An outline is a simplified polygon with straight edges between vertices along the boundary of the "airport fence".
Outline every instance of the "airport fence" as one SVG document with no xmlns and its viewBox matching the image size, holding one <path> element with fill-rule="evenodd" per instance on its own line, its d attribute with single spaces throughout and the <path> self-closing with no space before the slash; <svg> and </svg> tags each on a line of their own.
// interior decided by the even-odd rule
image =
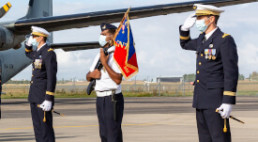
<svg viewBox="0 0 258 142">
<path fill-rule="evenodd" d="M 138 94 L 142 96 L 146 95 L 151 96 L 188 96 L 193 94 L 194 86 L 187 82 L 165 83 L 147 83 L 140 81 L 133 82 L 135 81 L 132 82 L 127 82 L 122 84 L 122 90 L 124 94 L 129 94 L 130 97 L 130 95 L 137 96 Z M 56 94 L 86 94 L 86 90 L 88 83 L 84 82 L 70 82 L 68 83 L 63 83 L 57 84 L 56 90 Z M 257 95 L 258 97 L 258 82 L 254 81 L 239 81 L 238 86 L 238 90 L 237 94 L 240 95 Z M 26 94 L 28 94 L 29 90 L 29 84 L 5 84 L 7 85 L 3 85 L 3 93 L 14 97 L 17 95 Z"/>
</svg>

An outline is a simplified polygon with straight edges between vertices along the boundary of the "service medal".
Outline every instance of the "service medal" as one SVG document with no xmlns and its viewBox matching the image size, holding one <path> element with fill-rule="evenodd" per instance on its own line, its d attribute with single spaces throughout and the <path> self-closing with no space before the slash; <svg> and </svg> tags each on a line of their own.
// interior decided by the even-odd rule
<svg viewBox="0 0 258 142">
<path fill-rule="evenodd" d="M 206 59 L 208 59 L 208 55 L 209 53 L 208 49 L 206 49 L 204 50 L 205 58 Z"/>
<path fill-rule="evenodd" d="M 213 48 L 213 44 L 211 44 L 210 43 L 209 48 Z"/>
<path fill-rule="evenodd" d="M 42 59 L 35 59 L 34 65 L 36 69 L 41 69 L 42 63 Z"/>
<path fill-rule="evenodd" d="M 216 60 L 216 55 L 215 57 L 216 53 L 216 49 L 212 49 L 212 60 Z"/>
<path fill-rule="evenodd" d="M 211 51 L 212 53 L 211 49 L 208 49 L 209 53 L 209 60 L 213 59 L 212 58 L 212 54 Z"/>
</svg>

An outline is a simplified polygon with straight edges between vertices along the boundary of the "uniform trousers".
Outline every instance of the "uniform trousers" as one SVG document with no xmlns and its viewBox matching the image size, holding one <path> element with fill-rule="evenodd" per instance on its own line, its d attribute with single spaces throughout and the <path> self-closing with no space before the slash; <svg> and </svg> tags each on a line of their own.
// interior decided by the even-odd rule
<svg viewBox="0 0 258 142">
<path fill-rule="evenodd" d="M 30 103 L 32 119 L 33 123 L 34 130 L 36 142 L 55 142 L 55 136 L 53 126 L 53 120 L 52 111 L 45 112 L 46 122 L 43 122 L 44 116 L 44 110 L 43 112 L 42 108 L 37 107 L 37 104 L 35 103 Z"/>
<path fill-rule="evenodd" d="M 215 112 L 215 109 L 196 109 L 196 116 L 199 139 L 199 142 L 231 142 L 231 135 L 229 123 L 229 119 L 226 120 L 227 132 L 225 133 L 223 132 L 224 124 L 224 118 L 223 120 L 219 113 Z"/>
<path fill-rule="evenodd" d="M 99 124 L 99 130 L 101 141 L 102 142 L 123 142 L 122 130 L 121 126 L 122 122 L 124 107 L 124 99 L 122 93 L 117 94 L 103 97 L 97 97 L 96 105 L 97 111 L 98 120 Z"/>
</svg>

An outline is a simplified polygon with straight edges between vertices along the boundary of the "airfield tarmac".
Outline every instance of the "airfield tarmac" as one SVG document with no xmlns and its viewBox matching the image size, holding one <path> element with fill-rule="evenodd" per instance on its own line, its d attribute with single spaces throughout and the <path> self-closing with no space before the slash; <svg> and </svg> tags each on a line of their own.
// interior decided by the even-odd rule
<svg viewBox="0 0 258 142">
<path fill-rule="evenodd" d="M 198 142 L 197 131 L 195 117 L 195 110 L 191 107 L 192 97 L 148 97 L 144 98 L 125 98 L 125 112 L 123 122 L 123 134 L 125 142 Z M 100 142 L 98 131 L 98 124 L 95 109 L 95 98 L 87 98 L 77 99 L 56 99 L 55 110 L 64 113 L 64 118 L 54 114 L 54 126 L 57 142 Z M 4 99 L 2 106 L 2 120 L 0 120 L 0 142 L 35 142 L 30 115 L 29 105 L 26 99 Z M 258 142 L 258 97 L 237 97 L 237 104 L 233 110 L 232 115 L 246 122 L 246 124 L 241 124 L 231 120 L 232 142 Z"/>
</svg>

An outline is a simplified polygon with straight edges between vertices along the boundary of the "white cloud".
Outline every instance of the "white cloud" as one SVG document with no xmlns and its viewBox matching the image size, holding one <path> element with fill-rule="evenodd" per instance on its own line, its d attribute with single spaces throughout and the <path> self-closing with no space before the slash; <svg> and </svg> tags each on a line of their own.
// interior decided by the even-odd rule
<svg viewBox="0 0 258 142">
<path fill-rule="evenodd" d="M 256 43 L 257 39 L 258 39 L 257 30 L 256 31 L 244 33 L 241 37 L 241 41 L 238 45 L 239 61 L 239 69 L 241 73 L 243 73 L 247 78 L 252 71 L 258 71 L 257 62 L 258 64 L 258 47 Z"/>
<path fill-rule="evenodd" d="M 85 78 L 85 75 L 88 71 L 91 64 L 92 64 L 93 58 L 89 58 L 85 57 L 85 54 L 81 52 L 65 52 L 61 50 L 57 50 L 56 53 L 57 53 L 58 69 L 58 77 L 59 79 L 64 78 Z"/>
</svg>

